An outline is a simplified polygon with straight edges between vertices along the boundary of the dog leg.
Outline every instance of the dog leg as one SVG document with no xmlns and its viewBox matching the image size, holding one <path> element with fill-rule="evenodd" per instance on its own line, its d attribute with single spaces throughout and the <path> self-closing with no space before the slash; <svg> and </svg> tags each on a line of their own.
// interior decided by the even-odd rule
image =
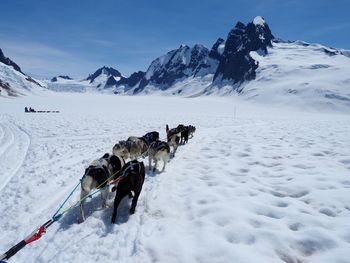
<svg viewBox="0 0 350 263">
<path fill-rule="evenodd" d="M 134 214 L 135 212 L 136 207 L 138 200 L 141 190 L 137 192 L 135 192 L 135 195 L 132 201 L 132 204 L 130 210 L 130 214 Z"/>
<path fill-rule="evenodd" d="M 80 204 L 80 214 L 78 222 L 79 224 L 84 222 L 85 221 L 84 208 L 85 199 L 81 201 Z M 87 192 L 82 189 L 81 192 L 80 196 L 80 200 L 85 197 L 88 193 L 89 192 Z"/>
<path fill-rule="evenodd" d="M 155 172 L 157 167 L 158 160 L 156 158 L 155 160 L 155 164 L 153 170 L 153 172 Z"/>
<path fill-rule="evenodd" d="M 80 216 L 78 222 L 80 224 L 84 222 L 85 221 L 84 212 L 84 208 L 83 203 L 84 201 L 80 203 Z"/>
<path fill-rule="evenodd" d="M 129 192 L 122 192 L 118 193 L 118 191 L 114 201 L 114 205 L 112 217 L 111 223 L 114 224 L 116 223 L 117 211 L 119 205 L 122 199 L 127 195 L 128 195 Z"/>
<path fill-rule="evenodd" d="M 165 157 L 164 159 L 163 157 L 163 167 L 161 172 L 164 172 L 166 166 L 166 162 L 169 161 L 166 159 L 169 159 Z"/>
<path fill-rule="evenodd" d="M 175 157 L 175 153 L 177 149 L 178 145 L 176 143 L 174 146 L 173 157 Z"/>
<path fill-rule="evenodd" d="M 107 208 L 108 191 L 108 186 L 106 186 L 105 189 L 104 188 L 101 192 L 102 205 L 102 208 Z"/>
<path fill-rule="evenodd" d="M 149 155 L 149 171 L 151 171 L 152 167 L 151 162 L 152 164 L 152 159 Z"/>
</svg>

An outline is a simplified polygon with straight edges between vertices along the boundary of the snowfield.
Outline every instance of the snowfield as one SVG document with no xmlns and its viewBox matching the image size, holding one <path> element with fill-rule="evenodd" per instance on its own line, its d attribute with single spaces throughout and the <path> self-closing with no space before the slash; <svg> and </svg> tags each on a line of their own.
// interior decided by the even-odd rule
<svg viewBox="0 0 350 263">
<path fill-rule="evenodd" d="M 147 173 L 142 192 L 134 215 L 128 216 L 129 199 L 125 199 L 119 210 L 118 224 L 111 225 L 113 194 L 109 196 L 110 208 L 102 209 L 100 196 L 93 197 L 86 205 L 87 221 L 78 225 L 78 209 L 74 209 L 58 222 L 52 225 L 41 239 L 27 246 L 12 258 L 8 262 L 145 262 L 174 262 L 299 263 L 342 263 L 349 262 L 350 240 L 350 142 L 349 138 L 350 122 L 348 115 L 304 112 L 282 108 L 267 108 L 233 97 L 204 97 L 187 99 L 177 97 L 117 96 L 101 94 L 47 93 L 40 95 L 9 99 L 0 98 L 0 255 L 49 219 L 82 176 L 85 168 L 91 161 L 112 150 L 115 143 L 132 135 L 140 136 L 156 129 L 164 139 L 166 123 L 173 127 L 180 123 L 196 125 L 197 131 L 187 145 L 181 146 L 163 173 Z M 24 106 L 30 106 L 38 110 L 59 110 L 60 114 L 50 113 L 24 113 Z M 78 200 L 80 191 L 76 191 L 67 206 Z"/>
</svg>

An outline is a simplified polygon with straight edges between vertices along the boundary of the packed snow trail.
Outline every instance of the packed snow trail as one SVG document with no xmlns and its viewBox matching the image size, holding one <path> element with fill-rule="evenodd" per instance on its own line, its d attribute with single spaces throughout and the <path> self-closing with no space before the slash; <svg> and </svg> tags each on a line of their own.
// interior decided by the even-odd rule
<svg viewBox="0 0 350 263">
<path fill-rule="evenodd" d="M 30 144 L 30 139 L 26 132 L 9 120 L 9 118 L 5 116 L 0 116 L 0 158 L 1 162 L 0 169 L 0 192 L 7 185 L 16 174 L 21 167 L 23 163 L 27 153 L 28 148 Z"/>
<path fill-rule="evenodd" d="M 256 108 L 251 104 L 237 104 L 237 119 L 233 118 L 233 100 L 213 98 L 185 99 L 132 97 L 97 96 L 62 94 L 57 97 L 30 98 L 32 103 L 25 101 L 7 102 L 6 107 L 0 108 L 8 114 L 14 129 L 19 126 L 30 134 L 30 146 L 22 165 L 7 185 L 0 193 L 0 227 L 3 237 L 0 242 L 2 253 L 50 217 L 81 177 L 85 167 L 94 159 L 110 151 L 115 143 L 132 135 L 140 135 L 153 130 L 159 131 L 161 139 L 165 137 L 165 124 L 173 127 L 180 123 L 196 125 L 197 129 L 193 139 L 180 148 L 163 173 L 147 173 L 143 189 L 134 215 L 128 216 L 129 200 L 125 198 L 119 210 L 118 224 L 111 225 L 113 194 L 109 196 L 109 208 L 101 209 L 101 200 L 98 195 L 86 204 L 86 222 L 78 225 L 78 209 L 73 210 L 52 226 L 42 239 L 22 250 L 11 261 L 16 262 L 231 262 L 318 262 L 348 262 L 348 252 L 350 248 L 350 232 L 348 226 L 350 215 L 350 164 L 348 132 L 350 128 L 350 122 L 347 115 L 310 114 L 271 109 Z M 34 101 L 42 108 L 56 108 L 62 111 L 58 115 L 43 114 L 23 114 L 23 105 L 35 106 Z M 0 138 L 4 137 L 9 124 L 1 122 Z M 78 190 L 67 205 L 72 204 L 80 197 Z M 4 140 L 0 147 L 7 147 Z"/>
</svg>

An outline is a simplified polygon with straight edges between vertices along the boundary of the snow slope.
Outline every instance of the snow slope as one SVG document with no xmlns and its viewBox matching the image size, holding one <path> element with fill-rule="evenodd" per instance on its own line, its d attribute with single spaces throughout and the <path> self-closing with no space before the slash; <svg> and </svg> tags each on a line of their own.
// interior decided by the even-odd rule
<svg viewBox="0 0 350 263">
<path fill-rule="evenodd" d="M 0 97 L 5 97 L 23 95 L 27 95 L 32 93 L 36 94 L 42 92 L 44 89 L 42 83 L 35 80 L 27 76 L 16 70 L 11 66 L 6 65 L 0 62 Z M 37 85 L 40 84 L 41 86 Z"/>
<path fill-rule="evenodd" d="M 327 51 L 340 53 L 336 50 L 316 44 L 309 44 L 302 42 L 294 42 L 292 43 L 273 43 L 273 47 L 268 49 L 268 55 L 264 56 L 260 55 L 256 52 L 251 52 L 252 57 L 259 62 L 256 79 L 245 83 L 238 89 L 242 91 L 242 97 L 266 104 L 287 105 L 292 105 L 296 107 L 306 107 L 320 110 L 325 109 L 331 109 L 343 111 L 349 111 L 350 105 L 350 59 L 342 54 L 333 55 L 329 55 Z M 217 94 L 227 94 L 232 86 L 225 86 L 223 87 L 209 87 L 206 93 Z"/>
<path fill-rule="evenodd" d="M 1 100 L 0 139 L 1 168 L 0 209 L 0 252 L 4 251 L 27 235 L 38 225 L 49 219 L 79 179 L 89 162 L 111 150 L 115 142 L 131 135 L 142 135 L 147 131 L 158 130 L 165 138 L 165 124 L 173 127 L 179 123 L 194 124 L 197 128 L 194 138 L 180 148 L 163 173 L 148 173 L 134 216 L 127 216 L 129 201 L 124 199 L 117 225 L 110 225 L 111 207 L 102 210 L 98 195 L 87 203 L 87 221 L 77 225 L 78 209 L 74 210 L 50 228 L 43 238 L 20 251 L 10 262 L 221 262 L 301 262 L 334 263 L 349 262 L 350 232 L 348 225 L 350 214 L 350 164 L 348 131 L 350 127 L 348 115 L 306 113 L 276 108 L 265 108 L 231 98 L 206 97 L 189 99 L 173 97 L 120 96 L 83 94 L 47 93 L 45 97 L 29 96 L 11 100 Z M 35 109 L 59 109 L 61 114 L 24 114 L 22 108 L 30 103 Z M 79 193 L 75 192 L 70 204 L 78 199 Z M 111 193 L 109 203 L 114 201 Z"/>
</svg>

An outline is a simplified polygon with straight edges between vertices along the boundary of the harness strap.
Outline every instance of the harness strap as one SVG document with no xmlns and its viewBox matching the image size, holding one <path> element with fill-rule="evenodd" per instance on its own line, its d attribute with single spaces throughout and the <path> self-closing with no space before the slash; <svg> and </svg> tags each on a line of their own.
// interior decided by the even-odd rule
<svg viewBox="0 0 350 263">
<path fill-rule="evenodd" d="M 130 164 L 126 167 L 121 176 L 125 177 L 133 170 L 135 166 L 138 166 L 139 168 L 139 173 L 141 170 L 140 165 L 138 161 L 136 160 L 134 160 L 128 163 Z"/>
<path fill-rule="evenodd" d="M 156 145 L 156 149 L 159 150 L 163 148 L 168 148 L 169 146 L 166 142 L 158 141 Z"/>
</svg>

